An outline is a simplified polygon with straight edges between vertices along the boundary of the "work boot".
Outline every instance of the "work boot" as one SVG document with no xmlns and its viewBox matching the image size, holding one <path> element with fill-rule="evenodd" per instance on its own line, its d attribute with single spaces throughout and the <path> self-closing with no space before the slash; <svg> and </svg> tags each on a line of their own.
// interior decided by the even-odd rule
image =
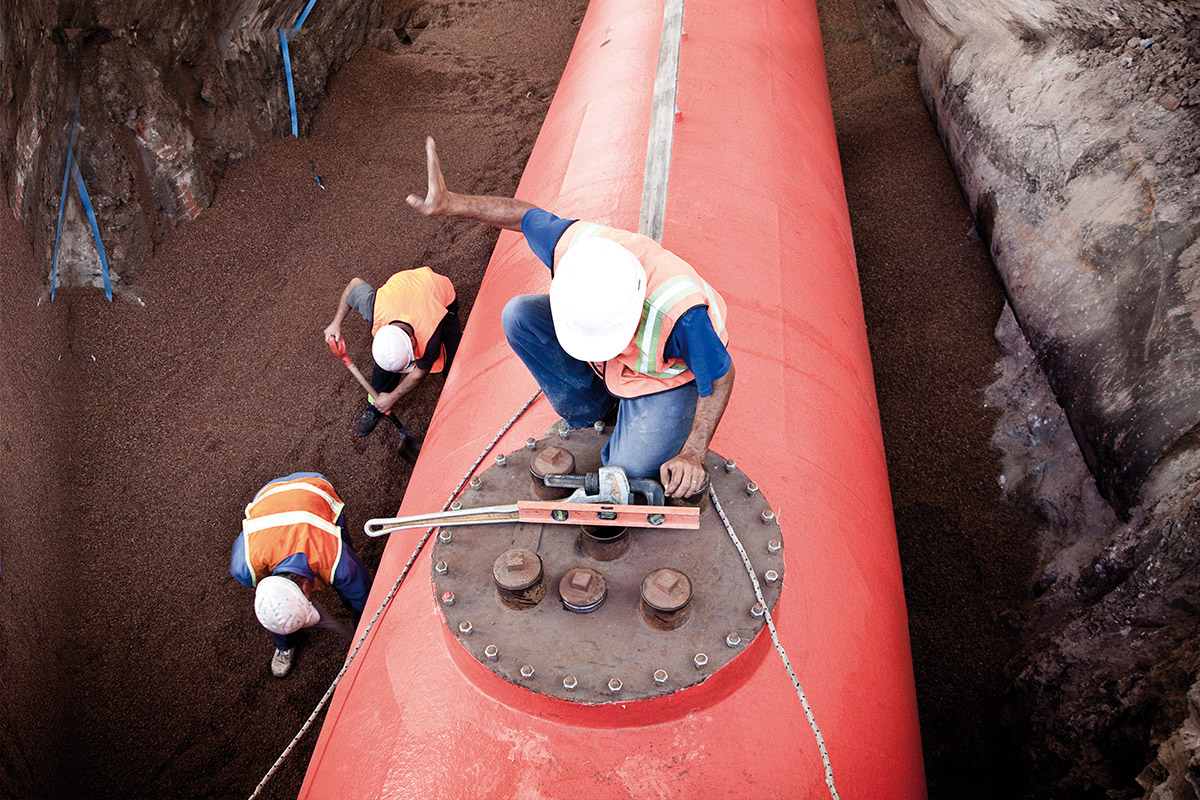
<svg viewBox="0 0 1200 800">
<path fill-rule="evenodd" d="M 373 404 L 369 404 L 356 424 L 354 431 L 356 437 L 362 438 L 372 434 L 381 417 L 386 416 L 378 411 Z"/>
<path fill-rule="evenodd" d="M 271 660 L 271 671 L 274 677 L 279 678 L 285 677 L 291 671 L 294 651 L 294 647 L 287 650 L 276 649 Z"/>
</svg>

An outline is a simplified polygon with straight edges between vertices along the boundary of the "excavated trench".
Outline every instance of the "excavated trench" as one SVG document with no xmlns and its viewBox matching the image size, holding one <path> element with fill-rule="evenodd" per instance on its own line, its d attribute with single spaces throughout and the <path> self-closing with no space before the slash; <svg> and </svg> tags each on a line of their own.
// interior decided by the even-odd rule
<svg viewBox="0 0 1200 800">
<path fill-rule="evenodd" d="M 397 268 L 427 263 L 454 279 L 466 319 L 496 234 L 430 224 L 408 213 L 402 197 L 425 181 L 420 141 L 433 132 L 450 179 L 469 191 L 512 193 L 586 8 L 586 0 L 319 3 L 290 46 L 300 138 L 292 138 L 276 28 L 293 23 L 302 4 L 257 11 L 244 4 L 168 11 L 130 0 L 119 9 L 82 7 L 65 22 L 35 1 L 0 10 L 0 170 L 9 214 L 0 214 L 0 334 L 0 449 L 0 673 L 0 794 L 43 797 L 246 796 L 303 722 L 338 669 L 347 642 L 330 630 L 309 634 L 291 677 L 275 682 L 266 671 L 271 646 L 225 567 L 242 508 L 261 483 L 300 468 L 325 472 L 348 503 L 349 530 L 397 509 L 409 475 L 386 426 L 364 441 L 350 435 L 362 398 L 319 337 L 349 276 L 378 282 Z M 1062 410 L 1005 308 L 1006 288 L 991 265 L 998 237 L 975 223 L 920 93 L 915 43 L 892 3 L 819 0 L 828 71 L 870 337 L 905 581 L 930 796 L 1135 796 L 1185 787 L 1192 749 L 1186 726 L 1199 642 L 1194 635 L 1191 494 L 1185 458 L 1156 477 L 1154 507 L 1125 504 L 1123 522 L 1100 495 Z M 1192 52 L 1157 30 L 1137 41 L 1115 22 L 1107 42 L 1131 60 L 1165 57 L 1184 114 L 1195 108 Z M 105 300 L 96 249 L 79 192 L 68 190 L 61 241 L 56 225 L 77 96 L 79 169 L 104 229 L 114 301 Z M 314 736 L 276 774 L 267 796 L 295 796 Z M 430 380 L 405 411 L 405 424 L 423 431 L 441 384 Z M 379 561 L 381 542 L 351 536 L 368 566 Z M 347 330 L 355 360 L 367 359 L 367 330 Z M 1135 80 L 1164 86 L 1140 60 Z M 57 240 L 60 260 L 53 303 L 48 298 Z M 1074 44 L 1094 62 L 1101 50 L 1084 38 Z"/>
</svg>

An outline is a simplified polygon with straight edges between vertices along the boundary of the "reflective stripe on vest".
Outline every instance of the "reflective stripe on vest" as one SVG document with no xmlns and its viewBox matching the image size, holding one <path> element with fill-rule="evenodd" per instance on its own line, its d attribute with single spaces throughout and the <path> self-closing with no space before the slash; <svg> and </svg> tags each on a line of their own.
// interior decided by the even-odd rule
<svg viewBox="0 0 1200 800">
<path fill-rule="evenodd" d="M 342 552 L 342 529 L 336 524 L 344 505 L 327 481 L 311 477 L 288 481 L 269 484 L 261 489 L 246 509 L 246 517 L 242 522 L 244 554 L 254 584 L 285 559 L 297 553 L 304 553 L 310 567 L 321 581 L 331 586 Z"/>
<path fill-rule="evenodd" d="M 679 275 L 668 280 L 648 296 L 634 341 L 639 351 L 635 367 L 638 372 L 654 377 L 672 377 L 683 373 L 688 367 L 682 362 L 659 371 L 654 369 L 663 344 L 660 340 L 663 324 L 666 319 L 666 311 L 682 298 L 690 294 L 702 292 L 707 298 L 714 317 L 714 331 L 721 337 L 724 330 L 723 319 L 710 286 L 701 279 L 702 287 L 686 276 Z"/>
</svg>

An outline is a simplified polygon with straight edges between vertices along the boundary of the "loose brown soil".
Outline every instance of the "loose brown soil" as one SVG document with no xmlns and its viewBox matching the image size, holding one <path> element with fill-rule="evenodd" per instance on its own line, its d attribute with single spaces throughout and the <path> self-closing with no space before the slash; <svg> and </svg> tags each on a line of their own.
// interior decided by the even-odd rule
<svg viewBox="0 0 1200 800">
<path fill-rule="evenodd" d="M 349 642 L 330 630 L 310 632 L 289 678 L 275 681 L 267 672 L 272 643 L 252 615 L 251 594 L 225 573 L 243 507 L 261 483 L 294 470 L 323 471 L 346 499 L 350 538 L 370 567 L 378 563 L 383 543 L 358 534 L 365 519 L 395 512 L 411 470 L 396 456 L 396 433 L 385 425 L 364 441 L 351 435 L 364 395 L 320 339 L 343 285 L 355 275 L 377 284 L 397 269 L 426 263 L 455 279 L 466 320 L 497 234 L 481 227 L 424 221 L 404 206 L 405 193 L 424 186 L 423 136 L 435 134 L 450 184 L 472 191 L 507 194 L 514 190 L 578 28 L 586 0 L 497 0 L 455 4 L 408 47 L 361 51 L 335 77 L 309 137 L 275 142 L 225 176 L 211 208 L 169 237 L 127 295 L 110 304 L 96 290 L 72 290 L 37 306 L 46 268 L 35 262 L 17 222 L 0 213 L 0 266 L 7 290 L 0 302 L 0 402 L 3 408 L 0 538 L 0 715 L 0 795 L 98 797 L 245 797 L 305 721 L 337 671 Z M 852 0 L 821 0 L 827 58 L 875 365 L 907 590 L 930 794 L 939 797 L 1010 795 L 1008 752 L 996 732 L 1012 638 L 1002 614 L 1020 600 L 1030 556 L 1026 523 L 1001 504 L 989 436 L 993 417 L 981 402 L 997 351 L 991 335 L 1003 298 L 917 92 L 914 68 L 878 66 Z M 295 796 L 316 736 L 307 735 L 269 785 L 267 796 Z M 442 381 L 434 376 L 403 407 L 405 424 L 421 432 L 430 418 Z M 370 365 L 368 328 L 354 320 L 344 327 L 356 363 Z"/>
</svg>

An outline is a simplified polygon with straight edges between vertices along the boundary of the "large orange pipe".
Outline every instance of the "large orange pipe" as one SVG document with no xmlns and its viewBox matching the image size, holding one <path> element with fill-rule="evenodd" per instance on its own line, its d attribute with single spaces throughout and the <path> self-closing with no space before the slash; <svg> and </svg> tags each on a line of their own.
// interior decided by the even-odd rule
<svg viewBox="0 0 1200 800">
<path fill-rule="evenodd" d="M 814 4 L 809 0 L 687 0 L 664 243 L 695 266 L 725 296 L 738 384 L 712 447 L 755 478 L 779 509 L 788 576 L 774 616 L 778 630 L 822 732 L 841 797 L 923 797 L 925 790 L 904 598 L 870 361 Z M 301 792 L 303 797 L 829 797 L 821 759 L 799 698 L 764 631 L 741 658 L 700 686 L 665 698 L 583 709 L 505 684 L 459 653 L 435 609 L 426 560 L 422 557 L 374 628 L 333 699 Z M 637 229 L 662 5 L 638 0 L 593 0 L 517 194 L 560 215 Z M 537 388 L 500 333 L 500 311 L 513 294 L 547 291 L 548 274 L 516 234 L 504 232 L 494 253 L 400 513 L 418 513 L 441 507 L 483 448 Z M 393 534 L 379 568 L 369 608 L 382 602 L 420 538 L 420 531 Z M 497 452 L 512 451 L 557 419 L 541 398 L 497 445 Z"/>
</svg>

